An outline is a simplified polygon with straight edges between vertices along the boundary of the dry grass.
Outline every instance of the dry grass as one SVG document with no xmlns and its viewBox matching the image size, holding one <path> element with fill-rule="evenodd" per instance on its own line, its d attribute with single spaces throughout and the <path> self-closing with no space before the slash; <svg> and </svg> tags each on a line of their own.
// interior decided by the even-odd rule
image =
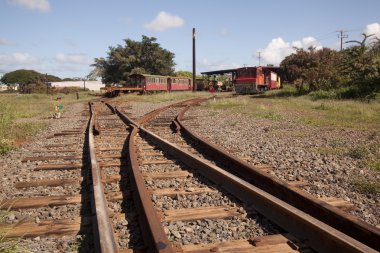
<svg viewBox="0 0 380 253">
<path fill-rule="evenodd" d="M 6 238 L 6 235 L 9 230 L 14 226 L 2 226 L 1 224 L 5 224 L 4 223 L 6 219 L 11 213 L 8 211 L 0 211 L 0 250 L 1 253 L 28 253 L 30 252 L 19 245 L 20 239 L 21 238 Z M 13 225 L 16 226 L 17 224 Z"/>
<path fill-rule="evenodd" d="M 132 93 L 124 95 L 119 96 L 114 100 L 121 101 L 135 101 L 144 102 L 159 103 L 172 101 L 176 101 L 194 98 L 197 97 L 205 97 L 210 96 L 210 93 L 206 92 L 161 92 L 157 93 L 148 95 L 140 95 L 136 93 Z"/>
<path fill-rule="evenodd" d="M 313 100 L 308 97 L 287 97 L 285 98 L 249 96 L 239 96 L 237 97 L 209 102 L 207 106 L 212 109 L 216 109 L 229 110 L 234 112 L 238 112 L 260 118 L 266 118 L 275 120 L 279 120 L 291 117 L 295 120 L 302 124 L 306 124 L 318 126 L 330 126 L 366 129 L 377 128 L 380 124 L 380 101 L 374 101 L 370 103 L 350 100 Z"/>
<path fill-rule="evenodd" d="M 54 106 L 58 103 L 62 103 L 64 107 L 63 111 L 67 105 L 81 101 L 87 101 L 93 98 L 93 96 L 89 96 L 87 92 L 80 94 L 80 99 L 76 100 L 76 94 L 72 94 L 64 95 L 65 94 L 54 95 L 54 97 L 41 94 L 0 94 L 0 154 L 4 154 L 17 147 L 17 143 L 22 142 L 29 137 L 34 135 L 43 129 L 46 125 L 45 119 L 51 117 L 54 111 Z M 62 96 L 62 99 L 57 101 L 54 99 L 58 96 Z"/>
</svg>

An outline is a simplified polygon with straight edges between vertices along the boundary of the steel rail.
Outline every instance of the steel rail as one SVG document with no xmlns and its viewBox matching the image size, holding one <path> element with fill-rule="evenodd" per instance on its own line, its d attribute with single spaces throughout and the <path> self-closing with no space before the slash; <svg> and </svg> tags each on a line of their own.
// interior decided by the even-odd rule
<svg viewBox="0 0 380 253">
<path fill-rule="evenodd" d="M 171 107 L 181 105 L 185 103 L 198 103 L 208 98 L 195 98 L 166 106 L 153 111 L 147 114 L 137 122 L 134 121 L 118 110 L 116 106 L 106 103 L 109 108 L 121 118 L 123 122 L 132 127 L 133 129 L 128 139 L 128 153 L 130 164 L 129 164 L 131 171 L 131 184 L 134 189 L 133 194 L 134 199 L 139 210 L 142 211 L 139 217 L 142 228 L 142 232 L 144 236 L 144 240 L 149 252 L 171 253 L 180 252 L 170 242 L 163 228 L 160 220 L 154 207 L 139 168 L 135 143 L 136 136 L 139 131 L 139 126 L 146 123 L 161 112 L 166 110 Z"/>
<path fill-rule="evenodd" d="M 139 217 L 145 244 L 149 252 L 172 253 L 176 252 L 169 241 L 162 226 L 159 218 L 151 200 L 150 195 L 145 185 L 145 182 L 140 172 L 135 143 L 135 139 L 138 132 L 138 123 L 132 120 L 113 106 L 109 104 L 107 106 L 114 109 L 116 113 L 122 120 L 126 124 L 132 127 L 133 129 L 128 139 L 128 150 L 129 166 L 131 170 L 131 185 L 134 190 L 133 195 L 136 205 L 141 212 L 138 217 Z"/>
<path fill-rule="evenodd" d="M 139 126 L 142 126 L 150 120 L 161 112 L 166 110 L 169 108 L 179 106 L 186 104 L 189 105 L 193 105 L 207 100 L 211 98 L 209 97 L 205 98 L 195 98 L 184 101 L 179 102 L 169 105 L 160 108 L 152 111 L 153 112 L 148 113 L 145 115 L 136 123 L 135 124 Z"/>
<path fill-rule="evenodd" d="M 266 217 L 285 229 L 303 242 L 319 252 L 336 253 L 336 252 L 355 253 L 376 253 L 377 251 L 322 222 L 276 197 L 264 191 L 242 179 L 212 164 L 207 161 L 179 148 L 175 145 L 163 139 L 157 135 L 140 126 L 135 126 L 136 132 L 137 130 L 152 140 L 160 146 L 192 168 L 196 168 L 199 172 L 225 188 L 234 195 L 244 202 L 255 207 L 258 212 L 262 213 Z M 117 110 L 117 113 L 123 117 L 125 121 L 130 121 L 127 116 Z"/>
<path fill-rule="evenodd" d="M 253 206 L 257 211 L 283 228 L 311 247 L 319 252 L 330 253 L 342 252 L 349 253 L 376 253 L 377 251 L 322 222 L 276 197 L 264 191 L 242 179 L 212 164 L 206 160 L 181 149 L 175 145 L 142 127 L 138 129 L 150 139 L 174 156 L 192 168 L 196 168 L 199 172 L 218 184 L 237 197 L 243 202 Z"/>
<path fill-rule="evenodd" d="M 257 187 L 281 199 L 314 217 L 328 224 L 336 229 L 377 250 L 380 251 L 380 229 L 373 226 L 348 213 L 346 213 L 331 205 L 318 199 L 310 194 L 303 191 L 287 183 L 265 173 L 244 161 L 229 153 L 222 148 L 202 138 L 188 127 L 182 121 L 185 113 L 190 107 L 186 107 L 175 119 L 180 126 L 180 131 L 194 139 L 200 146 L 207 150 L 207 154 L 217 158 L 223 162 L 243 179 L 251 183 Z"/>
<path fill-rule="evenodd" d="M 99 165 L 97 160 L 95 148 L 95 144 L 93 131 L 94 123 L 94 116 L 95 114 L 92 103 L 89 103 L 90 109 L 90 116 L 88 132 L 88 137 L 90 153 L 91 165 L 91 170 L 93 190 L 92 203 L 91 203 L 93 210 L 96 215 L 96 229 L 94 226 L 95 239 L 97 237 L 99 241 L 94 245 L 99 249 L 95 249 L 99 252 L 106 253 L 114 253 L 118 252 L 118 249 L 115 240 L 112 226 L 109 217 L 108 208 L 106 198 L 104 192 L 104 187 L 101 178 L 101 174 Z"/>
<path fill-rule="evenodd" d="M 142 231 L 144 236 L 144 240 L 149 252 L 172 253 L 176 252 L 172 246 L 164 230 L 156 211 L 150 198 L 150 195 L 145 185 L 145 182 L 140 172 L 137 157 L 135 142 L 135 138 L 139 130 L 136 126 L 134 126 L 129 138 L 129 156 L 131 172 L 131 185 L 134 190 L 133 193 L 136 205 L 137 205 L 138 209 L 142 211 L 139 216 L 140 222 L 142 226 Z M 117 112 L 120 117 L 124 117 L 124 115 Z"/>
</svg>

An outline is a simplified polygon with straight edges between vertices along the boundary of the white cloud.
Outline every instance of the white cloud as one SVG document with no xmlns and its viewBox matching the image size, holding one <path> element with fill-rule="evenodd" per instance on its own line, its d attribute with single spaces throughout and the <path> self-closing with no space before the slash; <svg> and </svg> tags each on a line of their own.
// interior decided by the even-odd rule
<svg viewBox="0 0 380 253">
<path fill-rule="evenodd" d="M 318 50 L 322 49 L 322 44 L 312 37 L 306 37 L 296 41 L 288 42 L 285 41 L 280 37 L 271 40 L 267 47 L 261 51 L 262 63 L 263 65 L 270 64 L 278 65 L 285 57 L 295 52 L 294 47 L 299 48 L 307 49 L 311 46 L 315 47 Z"/>
<path fill-rule="evenodd" d="M 369 35 L 374 34 L 375 36 L 376 37 L 380 39 L 380 24 L 378 23 L 371 23 L 373 24 L 368 24 L 365 28 L 363 32 L 364 33 L 367 35 Z"/>
<path fill-rule="evenodd" d="M 48 0 L 8 0 L 8 2 L 14 5 L 16 5 L 32 10 L 37 10 L 42 12 L 46 12 L 50 11 L 50 4 Z"/>
<path fill-rule="evenodd" d="M 16 52 L 17 53 L 5 54 L 0 54 L 0 72 L 4 72 L 3 73 L 15 70 L 16 69 L 28 68 L 34 66 L 34 65 L 39 63 L 39 61 L 40 60 L 28 53 L 24 53 Z"/>
<path fill-rule="evenodd" d="M 69 54 L 59 53 L 55 55 L 55 60 L 61 63 L 77 64 L 88 65 L 91 63 L 90 61 L 85 54 Z"/>
<path fill-rule="evenodd" d="M 0 73 L 5 73 L 13 71 L 19 69 L 27 69 L 34 70 L 41 73 L 46 73 L 56 75 L 62 77 L 86 76 L 92 68 L 88 65 L 92 63 L 85 54 L 66 54 L 60 53 L 52 57 L 42 57 L 38 58 L 28 53 L 23 53 L 18 52 L 14 53 L 4 54 L 0 53 Z"/>
<path fill-rule="evenodd" d="M 28 65 L 29 64 L 33 64 L 37 62 L 38 61 L 37 58 L 36 58 L 28 53 L 22 53 L 16 52 L 18 53 L 6 54 L 0 54 L 0 64 L 3 65 L 17 65 L 24 64 Z"/>
<path fill-rule="evenodd" d="M 144 27 L 149 30 L 156 31 L 160 31 L 158 32 L 164 31 L 171 28 L 181 27 L 184 23 L 184 20 L 178 16 L 173 15 L 163 11 L 161 11 L 154 20 L 149 23 L 145 24 Z"/>
</svg>

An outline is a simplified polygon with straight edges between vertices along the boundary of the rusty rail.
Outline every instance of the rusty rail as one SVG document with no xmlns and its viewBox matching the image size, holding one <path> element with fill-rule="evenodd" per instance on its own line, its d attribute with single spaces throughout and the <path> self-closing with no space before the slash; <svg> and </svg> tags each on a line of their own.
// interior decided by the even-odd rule
<svg viewBox="0 0 380 253">
<path fill-rule="evenodd" d="M 93 107 L 89 102 L 90 110 L 90 118 L 88 130 L 88 137 L 90 153 L 91 165 L 91 169 L 93 189 L 92 203 L 91 203 L 93 211 L 96 215 L 96 222 L 97 226 L 94 226 L 94 230 L 95 236 L 98 240 L 95 244 L 97 252 L 108 253 L 114 253 L 118 252 L 118 249 L 115 240 L 112 226 L 110 222 L 107 203 L 104 193 L 103 188 L 103 184 L 101 180 L 101 174 L 99 165 L 96 157 L 94 137 L 93 131 L 94 123 L 94 113 Z"/>
<path fill-rule="evenodd" d="M 202 138 L 189 128 L 182 122 L 185 113 L 189 108 L 188 106 L 178 115 L 176 121 L 180 127 L 180 131 L 197 141 L 198 145 L 207 150 L 208 155 L 219 158 L 217 159 L 223 162 L 243 179 L 251 183 L 257 187 L 296 207 L 306 213 L 328 224 L 336 229 L 377 250 L 380 251 L 380 229 L 369 224 L 350 214 L 344 212 L 335 207 L 328 204 L 301 190 L 263 172 L 253 166 L 229 153 L 222 148 Z"/>
<path fill-rule="evenodd" d="M 160 146 L 189 166 L 195 168 L 207 177 L 221 185 L 237 197 L 246 203 L 254 206 L 262 214 L 300 239 L 319 252 L 329 252 L 334 253 L 338 252 L 357 253 L 373 253 L 378 252 L 366 245 L 341 232 L 294 207 L 288 204 L 282 200 L 262 190 L 246 181 L 223 170 L 203 159 L 181 149 L 142 127 L 137 123 L 134 130 L 135 132 L 139 131 L 151 139 Z M 125 122 L 132 122 L 126 115 L 116 110 Z M 130 149 L 134 148 L 130 140 Z"/>
<path fill-rule="evenodd" d="M 254 206 L 256 210 L 286 230 L 311 247 L 319 252 L 334 253 L 338 252 L 353 253 L 375 253 L 376 251 L 356 240 L 322 222 L 272 195 L 258 188 L 238 177 L 231 174 L 201 158 L 181 149 L 144 128 L 140 127 L 139 130 L 157 144 L 189 166 L 198 170 L 202 174 L 221 185 L 246 204 Z"/>
<path fill-rule="evenodd" d="M 142 211 L 139 216 L 140 223 L 142 227 L 142 232 L 144 236 L 144 240 L 149 252 L 172 253 L 176 252 L 169 241 L 164 231 L 159 218 L 151 200 L 143 178 L 140 172 L 135 144 L 135 138 L 139 130 L 135 123 L 125 115 L 115 108 L 115 110 L 119 117 L 126 123 L 130 125 L 133 129 L 129 137 L 128 143 L 129 153 L 128 151 L 131 171 L 131 176 L 130 178 L 132 187 L 137 190 L 132 192 L 137 208 Z"/>
</svg>

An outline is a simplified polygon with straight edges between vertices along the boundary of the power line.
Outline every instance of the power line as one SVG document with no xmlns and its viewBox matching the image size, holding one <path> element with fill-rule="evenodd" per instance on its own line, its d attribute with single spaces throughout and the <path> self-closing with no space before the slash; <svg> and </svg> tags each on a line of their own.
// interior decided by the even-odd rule
<svg viewBox="0 0 380 253">
<path fill-rule="evenodd" d="M 260 49 L 259 50 L 258 52 L 257 50 L 259 62 L 259 66 L 261 66 L 261 53 L 262 53 Z"/>
<path fill-rule="evenodd" d="M 343 40 L 344 38 L 348 38 L 348 35 L 344 33 L 348 32 L 345 30 L 338 30 L 335 32 L 341 33 L 338 35 L 338 38 L 342 39 L 341 40 L 341 42 L 340 51 L 344 50 L 343 49 Z"/>
</svg>

